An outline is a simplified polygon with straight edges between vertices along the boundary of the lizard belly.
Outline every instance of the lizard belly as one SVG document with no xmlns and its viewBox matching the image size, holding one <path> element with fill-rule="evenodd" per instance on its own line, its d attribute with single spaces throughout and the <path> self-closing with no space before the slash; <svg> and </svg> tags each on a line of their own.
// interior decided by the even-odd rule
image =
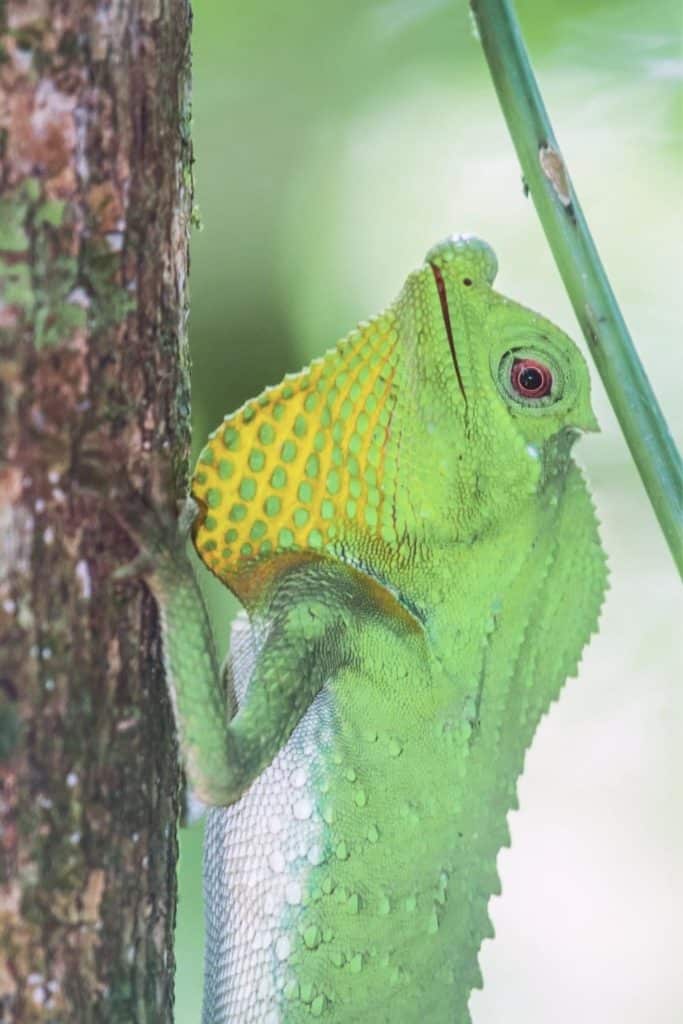
<svg viewBox="0 0 683 1024">
<path fill-rule="evenodd" d="M 473 907 L 473 894 L 460 890 L 458 875 L 466 855 L 458 822 L 458 792 L 463 790 L 460 747 L 431 715 L 402 736 L 380 725 L 387 722 L 371 690 L 358 702 L 338 701 L 338 687 L 323 688 L 279 755 L 234 807 L 209 811 L 205 856 L 205 885 L 207 896 L 207 952 L 204 1024 L 297 1024 L 318 1017 L 335 1024 L 352 1024 L 366 1020 L 423 1024 L 462 1024 L 469 1019 L 463 996 L 477 981 L 476 955 L 487 899 Z M 348 688 L 358 693 L 358 678 Z"/>
<path fill-rule="evenodd" d="M 331 739 L 332 707 L 328 692 L 319 694 L 278 755 L 238 802 L 227 808 L 208 809 L 204 857 L 204 881 L 207 930 L 203 1024 L 278 1024 L 285 1019 L 287 968 L 293 948 L 292 921 L 296 919 L 313 868 L 323 860 L 324 822 L 315 812 L 314 780 L 322 775 L 321 756 Z"/>
</svg>

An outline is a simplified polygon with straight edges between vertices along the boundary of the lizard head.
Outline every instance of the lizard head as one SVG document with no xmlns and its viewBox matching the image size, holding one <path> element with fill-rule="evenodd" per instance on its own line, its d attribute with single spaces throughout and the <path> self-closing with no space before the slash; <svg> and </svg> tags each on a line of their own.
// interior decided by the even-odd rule
<svg viewBox="0 0 683 1024">
<path fill-rule="evenodd" d="M 338 557 L 356 564 L 408 562 L 440 544 L 464 543 L 514 516 L 522 505 L 561 483 L 578 430 L 595 429 L 586 363 L 571 340 L 548 321 L 492 290 L 497 261 L 490 247 L 476 238 L 460 235 L 431 248 L 422 267 L 409 276 L 396 302 L 380 315 L 360 325 L 328 353 L 226 416 L 200 455 L 191 490 L 203 511 L 194 528 L 194 541 L 202 560 L 248 604 L 250 593 L 260 594 L 268 576 L 294 561 L 310 557 Z"/>
<path fill-rule="evenodd" d="M 410 396 L 408 401 L 398 398 L 397 419 L 410 424 L 404 434 L 403 446 L 423 453 L 413 468 L 412 516 L 431 523 L 432 534 L 465 541 L 497 521 L 504 522 L 525 500 L 560 482 L 569 459 L 570 448 L 580 431 L 598 429 L 590 401 L 590 382 L 585 360 L 572 340 L 548 320 L 497 293 L 492 287 L 498 266 L 494 252 L 486 243 L 472 236 L 457 236 L 440 243 L 427 252 L 424 266 L 410 275 L 396 304 L 399 336 L 406 340 L 398 392 Z M 445 535 L 439 524 L 447 523 Z"/>
</svg>

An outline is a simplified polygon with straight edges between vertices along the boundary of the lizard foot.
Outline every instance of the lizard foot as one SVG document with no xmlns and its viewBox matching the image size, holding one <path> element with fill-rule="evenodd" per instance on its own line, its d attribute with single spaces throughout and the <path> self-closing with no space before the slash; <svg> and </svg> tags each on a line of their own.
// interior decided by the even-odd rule
<svg viewBox="0 0 683 1024">
<path fill-rule="evenodd" d="M 82 492 L 103 502 L 107 511 L 136 545 L 139 553 L 131 562 L 116 569 L 113 577 L 118 581 L 149 577 L 160 564 L 183 560 L 186 543 L 199 512 L 198 504 L 189 496 L 179 502 L 176 516 L 160 504 L 152 504 L 132 482 L 126 472 L 121 470 L 104 474 L 99 464 L 82 461 L 75 476 L 77 486 Z"/>
</svg>

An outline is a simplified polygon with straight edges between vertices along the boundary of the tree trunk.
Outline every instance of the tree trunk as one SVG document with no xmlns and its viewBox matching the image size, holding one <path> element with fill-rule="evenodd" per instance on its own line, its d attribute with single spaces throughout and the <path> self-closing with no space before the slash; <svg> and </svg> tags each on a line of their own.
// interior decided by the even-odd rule
<svg viewBox="0 0 683 1024">
<path fill-rule="evenodd" d="M 188 227 L 191 203 L 191 154 L 189 138 L 189 0 L 11 0 L 0 6 L 0 622 L 0 1021 L 18 1024 L 170 1022 L 172 1018 L 177 794 L 178 780 L 171 717 L 160 671 L 156 611 L 143 586 L 113 582 L 111 573 L 135 552 L 107 512 L 106 484 L 99 495 L 86 493 L 78 482 L 84 463 L 98 463 L 101 475 L 122 471 L 157 502 L 171 507 L 175 487 L 182 489 L 186 467 L 189 400 L 185 330 Z"/>
</svg>

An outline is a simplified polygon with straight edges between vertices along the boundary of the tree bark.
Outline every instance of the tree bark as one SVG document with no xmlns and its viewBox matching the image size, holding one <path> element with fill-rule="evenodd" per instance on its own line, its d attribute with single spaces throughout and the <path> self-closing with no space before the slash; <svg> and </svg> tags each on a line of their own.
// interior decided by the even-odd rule
<svg viewBox="0 0 683 1024">
<path fill-rule="evenodd" d="M 114 583 L 111 572 L 135 553 L 107 510 L 107 486 L 91 495 L 78 483 L 84 465 L 96 463 L 103 477 L 121 471 L 167 509 L 184 483 L 189 436 L 186 336 L 188 233 L 192 198 L 189 129 L 189 2 L 182 0 L 10 0 L 0 7 L 0 910 L 0 1021 L 20 1024 L 172 1021 L 177 794 L 178 774 L 170 711 L 161 676 L 155 608 L 142 585 Z"/>
</svg>

